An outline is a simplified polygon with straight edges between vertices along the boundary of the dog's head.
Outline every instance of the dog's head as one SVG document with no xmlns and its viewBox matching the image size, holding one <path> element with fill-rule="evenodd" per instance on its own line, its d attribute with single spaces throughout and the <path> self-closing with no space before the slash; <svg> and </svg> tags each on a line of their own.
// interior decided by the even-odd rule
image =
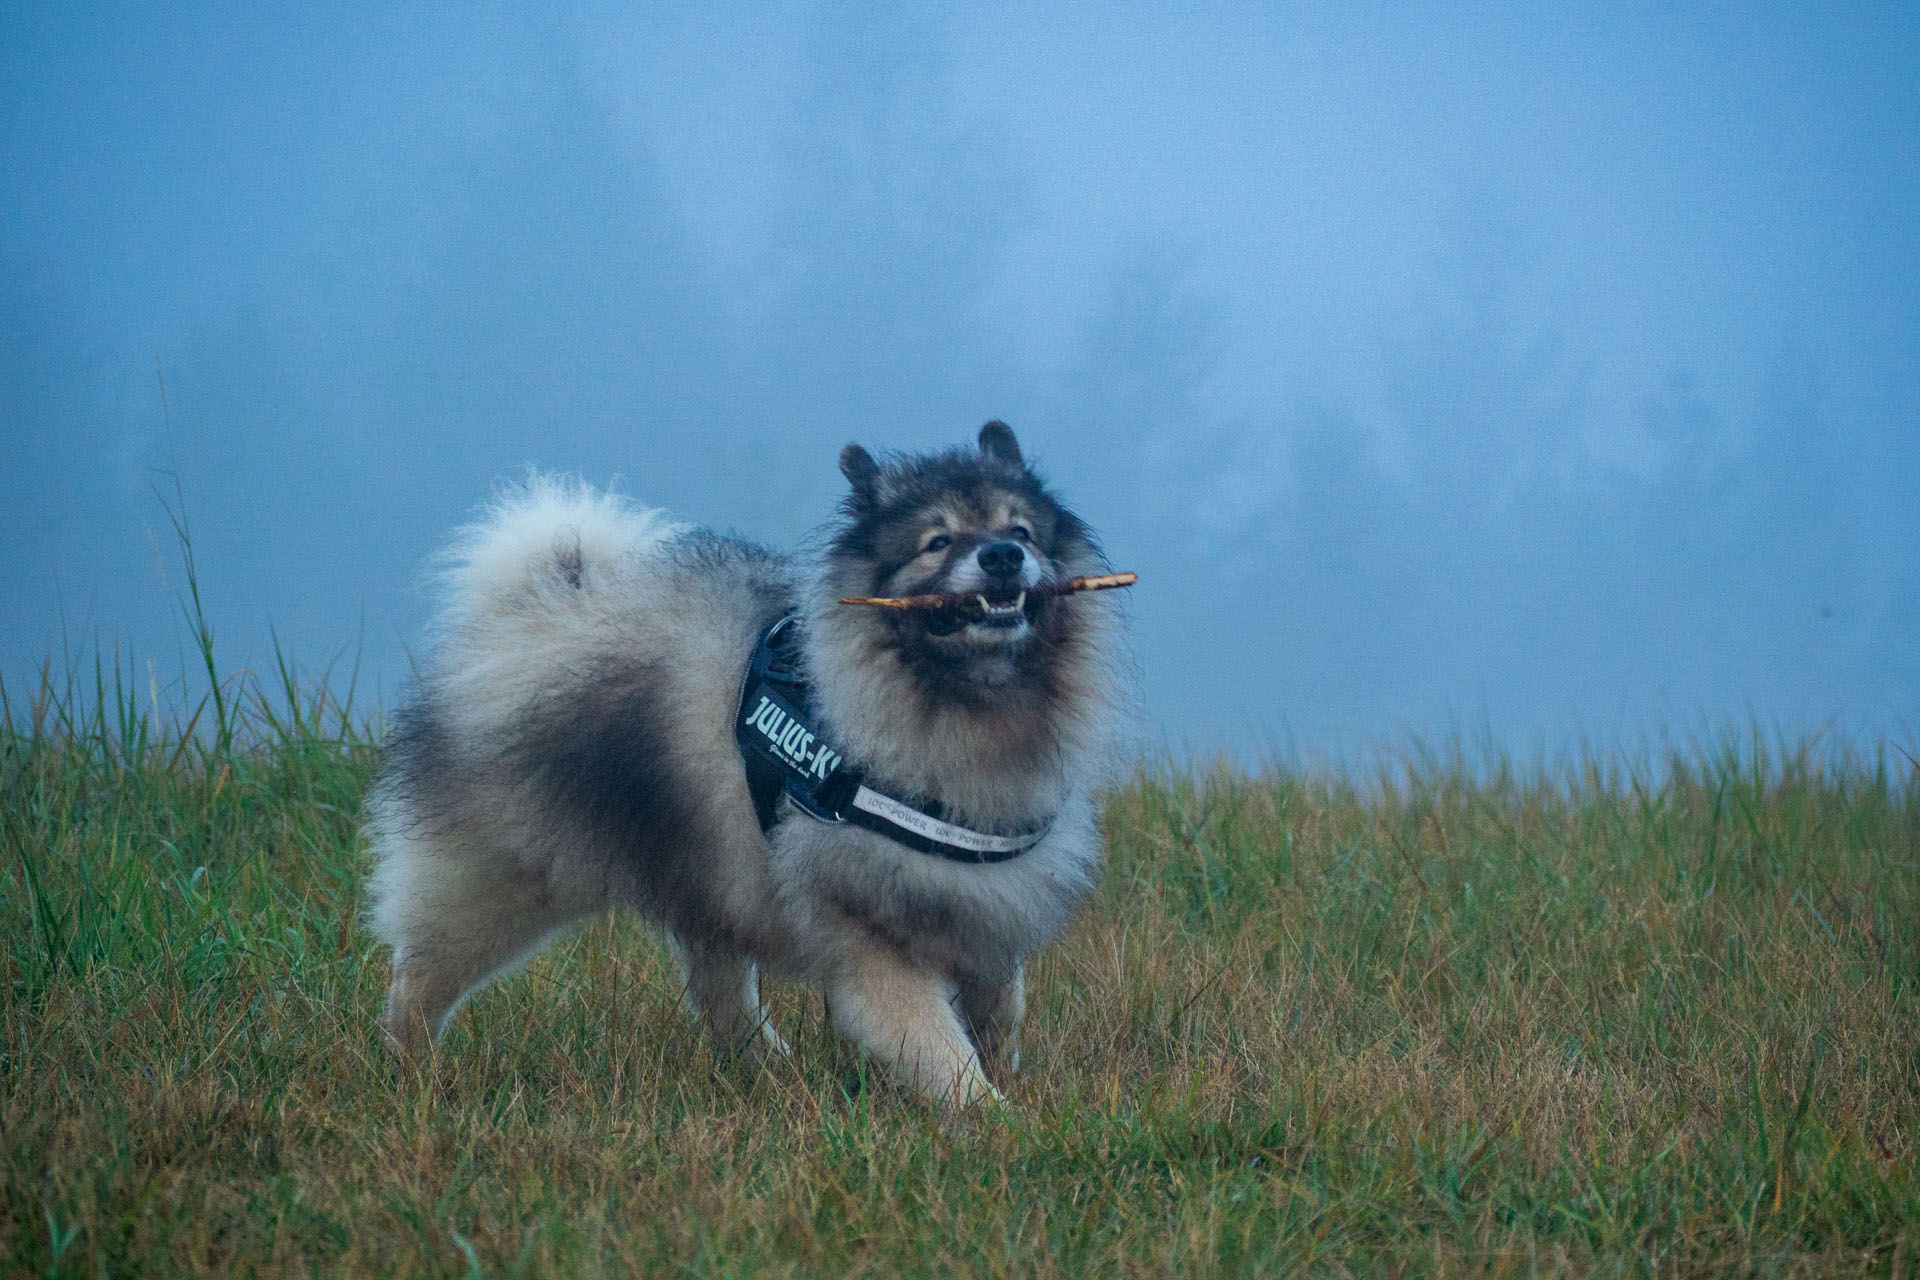
<svg viewBox="0 0 1920 1280">
<path fill-rule="evenodd" d="M 839 460 L 850 489 L 825 537 L 806 611 L 807 660 L 818 709 L 851 756 L 903 791 L 934 798 L 982 822 L 1021 822 L 1052 811 L 1091 753 L 1103 752 L 1126 678 L 1112 593 L 1049 596 L 1037 587 L 1108 570 L 1095 536 L 1029 467 L 1010 428 L 997 420 L 980 429 L 977 446 L 921 455 L 880 457 L 849 444 Z M 957 598 L 944 608 L 899 610 L 838 604 L 840 598 L 951 595 Z"/>
<path fill-rule="evenodd" d="M 1088 612 L 1080 600 L 1046 598 L 1034 588 L 1106 569 L 1105 560 L 1091 531 L 1055 496 L 1027 464 L 1011 429 L 995 420 L 980 429 L 977 447 L 879 460 L 856 443 L 843 449 L 839 464 L 851 487 L 825 551 L 829 590 L 838 595 L 897 597 L 942 594 L 956 596 L 955 603 L 938 609 L 860 610 L 840 623 L 859 628 L 864 647 L 889 650 L 925 681 L 930 692 L 970 701 L 998 688 L 1041 680 L 1073 640 L 1078 616 Z"/>
</svg>

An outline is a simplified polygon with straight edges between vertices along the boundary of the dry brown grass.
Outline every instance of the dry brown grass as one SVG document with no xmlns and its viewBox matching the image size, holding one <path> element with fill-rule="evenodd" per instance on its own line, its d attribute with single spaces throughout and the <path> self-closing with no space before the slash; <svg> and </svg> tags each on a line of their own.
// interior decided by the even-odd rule
<svg viewBox="0 0 1920 1280">
<path fill-rule="evenodd" d="M 1896 1274 L 1920 1246 L 1920 997 L 1920 790 L 1908 761 L 1773 751 L 1752 742 L 1635 765 L 1609 758 L 1519 776 L 1438 756 L 1363 782 L 1332 773 L 1145 770 L 1106 806 L 1113 861 L 1097 902 L 1035 969 L 1029 1034 L 1012 1110 L 949 1126 L 877 1080 L 827 1032 L 817 996 L 782 987 L 773 1004 L 797 1056 L 765 1073 L 716 1059 L 678 1010 L 670 964 L 629 919 L 597 922 L 472 1002 L 427 1074 L 398 1071 L 373 1028 L 386 963 L 353 923 L 361 861 L 352 830 L 371 752 L 359 730 L 318 703 L 295 715 L 256 699 L 238 748 L 203 748 L 114 718 L 16 714 L 0 746 L 1 919 L 10 939 L 0 1049 L 0 1258 L 18 1274 L 967 1274 L 1044 1276 L 1207 1274 Z"/>
</svg>

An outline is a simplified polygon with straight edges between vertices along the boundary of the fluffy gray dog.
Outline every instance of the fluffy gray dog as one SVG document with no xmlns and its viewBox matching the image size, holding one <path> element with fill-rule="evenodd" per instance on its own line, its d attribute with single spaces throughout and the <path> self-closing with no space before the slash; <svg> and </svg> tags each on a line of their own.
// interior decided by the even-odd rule
<svg viewBox="0 0 1920 1280">
<path fill-rule="evenodd" d="M 632 907 L 667 931 L 693 1009 L 725 1046 L 751 1053 L 785 1052 L 758 996 L 758 964 L 821 986 L 838 1030 L 928 1098 L 963 1105 L 996 1095 L 985 1067 L 1016 1065 L 1025 957 L 1054 937 L 1088 888 L 1100 854 L 1089 791 L 1103 764 L 1118 686 L 1118 611 L 1111 595 L 1048 595 L 1050 586 L 1107 568 L 1094 536 L 1026 465 L 1011 430 L 993 421 L 973 448 L 880 460 L 853 444 L 839 458 L 850 489 L 816 556 L 800 563 L 747 542 L 669 523 L 661 514 L 575 484 L 537 476 L 464 532 L 449 554 L 448 599 L 416 693 L 400 713 L 369 803 L 373 929 L 394 951 L 385 1029 L 406 1053 L 426 1053 L 461 999 L 569 925 L 614 903 Z M 879 609 L 841 605 L 841 597 L 947 593 L 945 608 Z"/>
</svg>

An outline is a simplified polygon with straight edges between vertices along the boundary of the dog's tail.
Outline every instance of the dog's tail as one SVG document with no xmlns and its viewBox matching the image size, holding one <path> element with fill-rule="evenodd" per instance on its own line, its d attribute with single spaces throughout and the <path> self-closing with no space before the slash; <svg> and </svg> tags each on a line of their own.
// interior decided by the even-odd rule
<svg viewBox="0 0 1920 1280">
<path fill-rule="evenodd" d="M 682 528 L 661 511 L 643 506 L 615 493 L 599 491 L 576 478 L 529 472 L 523 480 L 502 488 L 480 520 L 460 530 L 440 560 L 439 582 L 443 593 L 442 625 L 450 627 L 548 612 L 605 592 Z"/>
</svg>

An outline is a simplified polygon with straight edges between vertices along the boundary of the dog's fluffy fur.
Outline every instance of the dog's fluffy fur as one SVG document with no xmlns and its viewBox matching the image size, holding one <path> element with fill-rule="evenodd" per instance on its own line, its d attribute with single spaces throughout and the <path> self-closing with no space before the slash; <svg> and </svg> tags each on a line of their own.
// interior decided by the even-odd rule
<svg viewBox="0 0 1920 1280">
<path fill-rule="evenodd" d="M 446 606 L 416 693 L 399 715 L 369 806 L 373 928 L 394 952 L 385 1028 L 404 1051 L 426 1052 L 461 999 L 566 926 L 613 903 L 633 907 L 666 929 L 692 1006 L 723 1044 L 755 1054 L 785 1050 L 759 1002 L 759 963 L 823 987 L 837 1028 L 926 1096 L 964 1104 L 994 1095 L 982 1063 L 1014 1066 L 1025 957 L 1055 935 L 1088 887 L 1100 853 L 1090 802 L 1116 686 L 1116 606 L 1103 595 L 1030 600 L 1014 622 L 839 606 L 838 597 L 964 590 L 1009 599 L 1015 590 L 1108 568 L 1093 536 L 1026 466 L 1012 432 L 996 421 L 982 430 L 978 448 L 878 461 L 856 445 L 841 454 L 851 490 L 816 554 L 801 564 L 743 541 L 669 523 L 662 515 L 576 484 L 536 476 L 465 531 L 449 554 Z M 827 737 L 888 793 L 938 802 L 962 825 L 1005 831 L 1052 821 L 1039 845 L 1004 863 L 970 866 L 913 850 L 857 826 L 816 821 L 782 801 L 776 827 L 762 836 L 732 727 L 744 665 L 761 629 L 790 611 L 802 617 L 802 660 Z"/>
</svg>

